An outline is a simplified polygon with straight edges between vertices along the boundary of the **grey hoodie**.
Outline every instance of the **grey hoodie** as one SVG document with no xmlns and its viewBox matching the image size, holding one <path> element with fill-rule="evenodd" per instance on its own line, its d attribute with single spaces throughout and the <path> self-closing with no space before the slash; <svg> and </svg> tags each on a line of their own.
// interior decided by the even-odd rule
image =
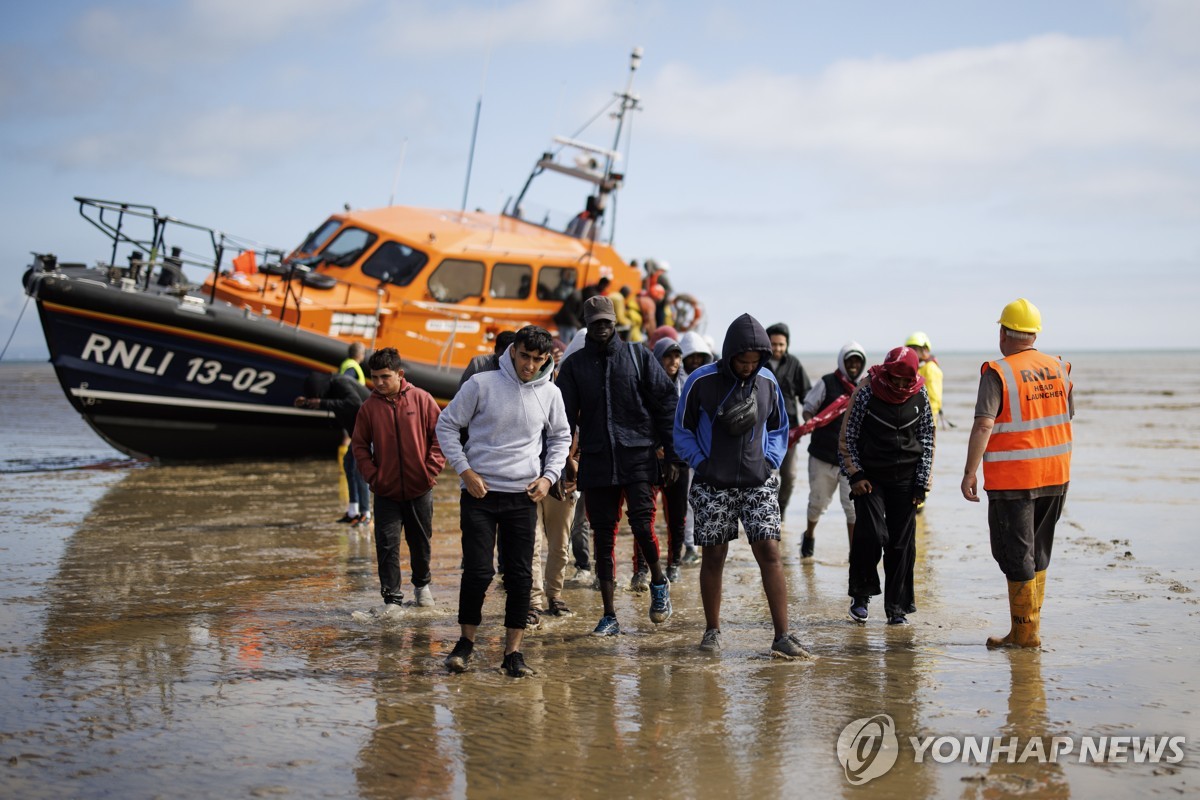
<svg viewBox="0 0 1200 800">
<path fill-rule="evenodd" d="M 536 376 L 527 383 L 522 383 L 512 362 L 512 345 L 499 358 L 499 370 L 474 374 L 460 389 L 438 419 L 437 435 L 448 463 L 459 475 L 470 468 L 482 477 L 492 491 L 513 493 L 524 492 L 529 483 L 542 476 L 557 482 L 565 463 L 572 440 L 560 391 L 550 380 L 555 366 L 550 358 Z M 470 432 L 465 446 L 461 441 L 460 433 L 464 428 Z"/>
</svg>

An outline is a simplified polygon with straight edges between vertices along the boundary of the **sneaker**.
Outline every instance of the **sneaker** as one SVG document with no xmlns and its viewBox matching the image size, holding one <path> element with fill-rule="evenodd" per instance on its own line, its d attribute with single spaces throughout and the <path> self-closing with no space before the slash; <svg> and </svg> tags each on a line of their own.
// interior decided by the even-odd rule
<svg viewBox="0 0 1200 800">
<path fill-rule="evenodd" d="M 697 547 L 689 545 L 685 547 L 685 551 L 682 557 L 681 563 L 685 565 L 691 565 L 699 563 L 701 559 Z"/>
<path fill-rule="evenodd" d="M 668 620 L 672 613 L 672 606 L 670 598 L 670 581 L 665 581 L 661 584 L 650 584 L 651 602 L 649 612 L 649 619 L 656 624 L 660 624 Z"/>
<path fill-rule="evenodd" d="M 620 628 L 618 620 L 615 616 L 605 615 L 602 617 L 592 633 L 593 636 L 615 636 L 620 634 Z"/>
<path fill-rule="evenodd" d="M 368 513 L 359 514 L 352 524 L 352 527 L 358 529 L 370 527 L 373 520 L 372 514 Z"/>
<path fill-rule="evenodd" d="M 644 571 L 638 571 L 632 576 L 630 584 L 630 590 L 637 593 L 644 593 L 650 588 L 650 577 L 648 572 Z"/>
<path fill-rule="evenodd" d="M 526 621 L 526 630 L 531 631 L 539 629 L 541 626 L 541 610 L 534 608 L 530 608 Z"/>
<path fill-rule="evenodd" d="M 449 656 L 445 659 L 444 664 L 449 671 L 455 673 L 462 673 L 466 671 L 471 660 L 472 660 L 474 643 L 462 636 L 458 641 Z"/>
<path fill-rule="evenodd" d="M 342 517 L 337 520 L 337 523 L 344 524 L 349 524 L 355 522 L 358 518 L 357 514 L 352 515 L 347 512 Z"/>
<path fill-rule="evenodd" d="M 849 616 L 852 621 L 862 624 L 868 620 L 868 610 L 869 598 L 865 597 L 855 597 L 852 602 L 849 612 Z"/>
<path fill-rule="evenodd" d="M 401 603 L 401 598 L 398 596 L 392 596 L 385 599 L 383 604 L 378 614 L 381 618 L 392 619 L 400 617 L 403 613 L 403 609 Z"/>
<path fill-rule="evenodd" d="M 802 559 L 810 559 L 814 557 L 815 537 L 806 536 L 802 538 L 802 542 L 800 546 L 800 554 Z"/>
<path fill-rule="evenodd" d="M 590 569 L 584 568 L 576 567 L 575 571 L 570 580 L 570 583 L 581 586 L 590 586 L 594 578 L 594 574 Z"/>
<path fill-rule="evenodd" d="M 910 624 L 904 614 L 898 613 L 889 615 L 887 623 L 889 625 L 906 625 Z"/>
<path fill-rule="evenodd" d="M 509 676 L 514 678 L 527 677 L 537 673 L 525 663 L 522 653 L 519 651 L 515 651 L 504 656 L 502 668 Z"/>
<path fill-rule="evenodd" d="M 680 578 L 680 568 L 678 564 L 672 564 L 667 568 L 666 573 L 667 580 L 671 583 L 677 583 Z"/>
<path fill-rule="evenodd" d="M 699 650 L 707 652 L 717 652 L 722 649 L 721 640 L 721 633 L 718 628 L 706 629 L 699 646 Z"/>
<path fill-rule="evenodd" d="M 804 649 L 799 640 L 795 635 L 790 633 L 781 637 L 774 642 L 771 648 L 771 654 L 775 657 L 788 659 L 807 658 L 811 657 L 809 653 Z"/>
<path fill-rule="evenodd" d="M 415 602 L 420 607 L 431 607 L 435 606 L 435 599 L 428 584 L 423 586 L 415 587 Z"/>
<path fill-rule="evenodd" d="M 564 617 L 573 616 L 573 613 L 561 598 L 553 598 L 549 600 L 547 614 L 553 616 Z"/>
</svg>

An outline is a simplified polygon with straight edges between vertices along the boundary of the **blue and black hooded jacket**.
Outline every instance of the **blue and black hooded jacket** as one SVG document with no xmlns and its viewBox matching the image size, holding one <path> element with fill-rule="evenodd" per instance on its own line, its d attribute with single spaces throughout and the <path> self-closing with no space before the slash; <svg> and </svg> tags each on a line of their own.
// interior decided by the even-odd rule
<svg viewBox="0 0 1200 800">
<path fill-rule="evenodd" d="M 718 488 L 745 488 L 763 485 L 782 462 L 787 450 L 788 420 L 782 393 L 774 375 L 764 367 L 771 353 L 770 341 L 762 325 L 749 314 L 743 314 L 730 325 L 725 337 L 720 361 L 699 368 L 688 377 L 676 411 L 674 427 L 676 453 L 694 468 L 695 480 Z M 756 386 L 757 425 L 736 439 L 715 423 L 718 407 L 728 408 L 749 397 Z M 762 353 L 759 367 L 746 381 L 739 380 L 731 369 L 732 358 L 748 350 Z"/>
</svg>

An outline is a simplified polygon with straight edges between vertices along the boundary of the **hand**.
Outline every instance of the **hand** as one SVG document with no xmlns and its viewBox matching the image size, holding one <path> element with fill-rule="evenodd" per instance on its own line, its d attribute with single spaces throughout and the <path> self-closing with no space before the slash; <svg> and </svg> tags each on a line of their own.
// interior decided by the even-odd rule
<svg viewBox="0 0 1200 800">
<path fill-rule="evenodd" d="M 568 457 L 562 473 L 562 482 L 571 484 L 570 492 L 574 490 L 574 485 L 577 480 L 579 463 L 577 458 Z"/>
<path fill-rule="evenodd" d="M 294 407 L 301 408 L 307 407 L 307 398 L 301 396 L 294 399 L 293 403 Z"/>
<path fill-rule="evenodd" d="M 488 493 L 488 486 L 482 477 L 472 469 L 466 469 L 460 476 L 464 483 L 469 494 L 476 499 L 482 499 Z"/>
<path fill-rule="evenodd" d="M 538 503 L 546 497 L 551 486 L 551 481 L 543 475 L 526 486 L 526 492 L 529 497 L 534 503 Z"/>
<path fill-rule="evenodd" d="M 975 473 L 964 475 L 961 485 L 961 492 L 965 499 L 971 502 L 980 502 L 978 491 L 977 478 Z"/>
<path fill-rule="evenodd" d="M 864 478 L 851 485 L 851 494 L 855 496 L 859 496 L 870 493 L 874 490 L 869 480 Z"/>
<path fill-rule="evenodd" d="M 664 480 L 664 485 L 672 485 L 679 477 L 680 471 L 678 465 L 674 462 L 667 461 L 662 463 L 662 469 Z"/>
</svg>

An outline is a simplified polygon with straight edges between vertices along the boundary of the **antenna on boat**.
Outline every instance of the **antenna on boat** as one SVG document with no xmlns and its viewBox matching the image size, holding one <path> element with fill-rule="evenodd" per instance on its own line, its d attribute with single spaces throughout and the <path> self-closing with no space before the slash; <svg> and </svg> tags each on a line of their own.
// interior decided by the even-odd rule
<svg viewBox="0 0 1200 800">
<path fill-rule="evenodd" d="M 478 129 L 480 120 L 482 103 L 491 50 L 490 45 L 485 59 L 480 90 L 476 106 L 468 159 L 466 176 L 460 212 L 465 212 L 467 202 Z"/>
<path fill-rule="evenodd" d="M 405 137 L 402 142 L 401 151 L 396 171 L 394 177 L 391 193 L 389 197 L 388 206 L 394 205 L 395 196 L 405 158 L 408 139 Z"/>
<path fill-rule="evenodd" d="M 606 156 L 604 174 L 606 186 L 613 175 L 612 169 L 619 152 L 619 147 L 626 113 L 631 110 L 640 110 L 639 98 L 632 91 L 633 79 L 643 57 L 643 48 L 635 45 L 630 56 L 630 70 L 625 92 L 616 96 L 620 103 L 618 109 L 612 115 L 617 121 L 616 131 L 612 148 Z M 610 217 L 609 236 L 609 243 L 613 243 L 615 236 L 616 212 L 616 197 L 614 193 L 612 213 Z"/>
</svg>

